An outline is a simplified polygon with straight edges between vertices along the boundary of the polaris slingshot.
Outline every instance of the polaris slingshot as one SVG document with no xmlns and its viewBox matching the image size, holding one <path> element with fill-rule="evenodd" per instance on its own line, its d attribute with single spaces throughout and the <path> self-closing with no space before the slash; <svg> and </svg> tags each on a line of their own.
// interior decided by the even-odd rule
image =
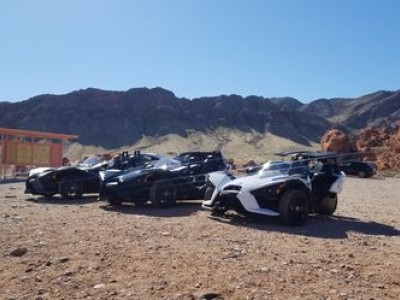
<svg viewBox="0 0 400 300">
<path fill-rule="evenodd" d="M 106 201 L 111 205 L 119 205 L 124 202 L 132 202 L 139 206 L 150 201 L 154 207 L 169 207 L 175 204 L 177 200 L 203 199 L 206 185 L 206 174 L 212 172 L 226 169 L 221 152 L 216 152 L 185 152 L 175 157 L 172 161 L 177 163 L 167 164 L 161 165 L 157 164 L 150 168 L 128 172 L 121 175 L 103 180 L 101 184 L 100 195 L 100 200 Z"/>
<path fill-rule="evenodd" d="M 333 153 L 288 152 L 278 154 L 282 156 L 291 156 L 291 160 L 281 161 L 275 161 L 263 165 L 262 169 L 254 175 L 235 178 L 231 175 L 221 172 L 216 172 L 209 174 L 205 196 L 202 206 L 212 210 L 213 214 L 222 214 L 231 209 L 241 213 L 253 213 L 273 217 L 279 217 L 282 222 L 289 225 L 299 225 L 305 222 L 310 213 L 317 213 L 331 216 L 335 212 L 337 205 L 337 195 L 342 191 L 345 180 L 345 174 L 339 170 L 337 162 L 337 155 Z"/>
</svg>

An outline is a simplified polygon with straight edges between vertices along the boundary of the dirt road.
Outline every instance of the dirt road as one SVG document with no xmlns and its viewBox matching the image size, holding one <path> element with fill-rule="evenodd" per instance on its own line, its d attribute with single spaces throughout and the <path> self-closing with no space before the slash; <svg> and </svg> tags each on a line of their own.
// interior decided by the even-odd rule
<svg viewBox="0 0 400 300">
<path fill-rule="evenodd" d="M 136 208 L 129 204 L 115 209 L 97 201 L 95 196 L 73 201 L 67 201 L 56 198 L 48 200 L 23 194 L 24 183 L 0 183 L 0 299 L 215 299 L 218 294 L 220 299 L 398 299 L 400 292 L 400 180 L 391 178 L 381 179 L 365 179 L 349 178 L 340 200 L 336 216 L 331 218 L 313 217 L 305 225 L 298 227 L 287 227 L 274 220 L 248 219 L 231 212 L 224 218 L 212 218 L 209 212 L 201 210 L 199 203 L 183 203 L 172 209 L 156 210 L 150 207 Z"/>
</svg>

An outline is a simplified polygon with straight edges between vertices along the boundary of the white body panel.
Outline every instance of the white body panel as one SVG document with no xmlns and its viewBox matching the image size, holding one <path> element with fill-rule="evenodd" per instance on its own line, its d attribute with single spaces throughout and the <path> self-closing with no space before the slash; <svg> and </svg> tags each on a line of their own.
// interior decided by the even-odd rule
<svg viewBox="0 0 400 300">
<path fill-rule="evenodd" d="M 330 192 L 337 194 L 340 194 L 343 190 L 346 177 L 345 173 L 340 171 L 341 175 L 332 185 L 330 189 Z"/>
</svg>

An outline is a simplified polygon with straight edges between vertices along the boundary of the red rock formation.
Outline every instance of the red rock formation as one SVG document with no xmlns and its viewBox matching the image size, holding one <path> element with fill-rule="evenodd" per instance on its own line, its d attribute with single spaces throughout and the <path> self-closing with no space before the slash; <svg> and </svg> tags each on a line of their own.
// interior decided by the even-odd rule
<svg viewBox="0 0 400 300">
<path fill-rule="evenodd" d="M 323 151 L 328 151 L 335 152 L 339 154 L 349 154 L 354 153 L 356 157 L 364 161 L 374 162 L 377 166 L 379 170 L 385 170 L 396 171 L 400 170 L 400 127 L 395 130 L 387 128 L 366 128 L 357 135 L 353 136 L 347 135 L 341 131 L 336 129 L 327 131 L 321 140 L 321 147 Z"/>
<path fill-rule="evenodd" d="M 354 141 L 351 136 L 344 133 L 340 130 L 336 129 L 333 129 L 326 132 L 322 138 L 320 143 L 323 151 L 333 152 L 342 154 L 347 153 L 351 153 L 356 152 L 356 146 Z"/>
<path fill-rule="evenodd" d="M 398 130 L 391 134 L 385 142 L 383 148 L 378 150 L 377 157 L 377 164 L 379 169 L 384 170 L 400 170 L 400 129 L 396 129 Z"/>
</svg>

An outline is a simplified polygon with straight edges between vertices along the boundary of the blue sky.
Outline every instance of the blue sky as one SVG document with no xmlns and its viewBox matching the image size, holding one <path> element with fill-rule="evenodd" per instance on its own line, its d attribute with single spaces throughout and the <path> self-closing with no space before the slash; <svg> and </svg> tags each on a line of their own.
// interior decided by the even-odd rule
<svg viewBox="0 0 400 300">
<path fill-rule="evenodd" d="M 255 95 L 267 97 L 292 96 L 305 103 L 319 98 L 355 97 L 378 90 L 400 90 L 400 1 L 394 0 L 182 0 L 67 0 L 0 0 L 0 101 L 20 101 L 39 94 L 63 94 L 75 90 L 90 87 L 113 90 L 125 90 L 135 87 L 161 87 L 171 90 L 179 97 L 191 98 L 224 94 Z"/>
</svg>

